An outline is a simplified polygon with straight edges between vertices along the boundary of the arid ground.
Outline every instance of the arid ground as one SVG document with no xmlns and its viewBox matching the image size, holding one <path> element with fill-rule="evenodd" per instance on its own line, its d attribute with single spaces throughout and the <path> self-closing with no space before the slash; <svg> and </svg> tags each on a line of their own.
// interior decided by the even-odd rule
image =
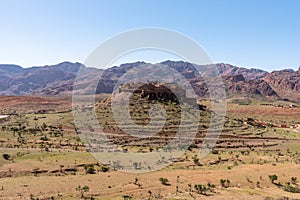
<svg viewBox="0 0 300 200">
<path fill-rule="evenodd" d="M 197 158 L 210 118 L 209 103 L 204 101 L 199 103 L 207 106 L 207 111 L 201 111 L 202 118 L 199 130 L 193 143 L 179 159 L 173 160 L 172 164 L 158 171 L 153 171 L 145 173 L 128 173 L 121 170 L 121 166 L 113 164 L 105 164 L 94 158 L 86 149 L 84 143 L 79 137 L 80 131 L 75 129 L 70 98 L 54 97 L 12 97 L 2 96 L 0 100 L 0 115 L 7 116 L 0 119 L 0 199 L 96 199 L 266 199 L 300 199 L 300 108 L 299 104 L 282 101 L 266 101 L 254 99 L 232 99 L 227 101 L 227 118 L 221 136 L 211 152 L 204 158 Z M 171 103 L 162 104 L 172 118 L 158 136 L 146 145 L 144 141 L 122 135 L 122 131 L 118 129 L 111 115 L 109 104 L 108 95 L 104 96 L 98 95 L 96 109 L 98 120 L 109 137 L 125 151 L 144 153 L 155 151 L 169 141 L 168 137 L 177 131 L 179 107 Z M 149 116 L 143 101 L 132 105 L 133 112 L 132 116 L 136 123 L 146 123 Z M 135 166 L 137 171 L 144 167 L 143 163 Z"/>
</svg>

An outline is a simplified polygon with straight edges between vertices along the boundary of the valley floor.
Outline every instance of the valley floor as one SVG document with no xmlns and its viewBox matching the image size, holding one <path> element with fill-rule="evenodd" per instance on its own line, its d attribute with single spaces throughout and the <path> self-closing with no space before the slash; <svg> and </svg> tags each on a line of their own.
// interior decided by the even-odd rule
<svg viewBox="0 0 300 200">
<path fill-rule="evenodd" d="M 15 113 L 10 113 L 14 104 L 6 105 L 5 109 L 0 110 L 0 114 L 9 116 L 0 120 L 0 199 L 6 200 L 11 199 L 132 199 L 249 199 L 261 199 L 265 200 L 278 199 L 300 199 L 300 129 L 293 125 L 299 124 L 300 107 L 288 108 L 287 102 L 262 102 L 254 100 L 246 105 L 236 101 L 229 101 L 227 117 L 222 134 L 213 150 L 205 158 L 197 159 L 203 139 L 202 128 L 196 137 L 192 146 L 178 159 L 173 162 L 167 167 L 160 170 L 143 173 L 131 173 L 123 172 L 120 167 L 112 164 L 104 164 L 97 160 L 87 151 L 82 140 L 77 136 L 69 99 L 42 99 L 45 103 L 35 107 L 24 107 L 20 96 L 15 101 Z M 146 153 L 157 150 L 160 144 L 169 140 L 168 134 L 175 131 L 177 115 L 173 114 L 173 120 L 165 131 L 150 142 L 155 146 L 140 145 L 145 140 L 134 140 L 129 137 L 121 137 L 119 130 L 114 127 L 115 123 L 112 119 L 110 111 L 105 103 L 98 103 L 97 113 L 99 117 L 99 123 L 103 125 L 108 134 L 124 151 Z M 135 119 L 138 124 L 147 117 L 143 109 L 143 102 L 139 106 L 131 108 L 139 115 Z M 167 113 L 178 113 L 177 106 L 166 104 Z M 206 127 L 210 117 L 207 112 L 203 112 L 202 127 Z M 37 105 L 42 100 L 31 97 L 32 105 Z M 60 104 L 54 111 L 57 100 Z M 271 180 L 272 174 L 278 177 Z M 209 107 L 208 102 L 201 102 Z"/>
</svg>

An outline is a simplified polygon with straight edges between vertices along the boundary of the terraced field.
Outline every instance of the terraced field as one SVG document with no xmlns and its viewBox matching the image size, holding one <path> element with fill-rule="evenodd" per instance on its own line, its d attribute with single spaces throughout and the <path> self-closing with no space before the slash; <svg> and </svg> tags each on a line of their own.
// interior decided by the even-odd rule
<svg viewBox="0 0 300 200">
<path fill-rule="evenodd" d="M 105 96 L 96 102 L 97 123 L 101 125 L 103 133 L 121 152 L 130 153 L 137 153 L 146 157 L 150 152 L 168 151 L 168 143 L 177 138 L 184 139 L 184 135 L 189 135 L 195 127 L 187 120 L 182 119 L 193 119 L 194 115 L 199 114 L 200 119 L 195 136 L 190 146 L 181 147 L 186 149 L 180 157 L 160 157 L 160 162 L 168 166 L 157 171 L 151 169 L 146 173 L 128 173 L 123 171 L 129 166 L 123 166 L 116 162 L 105 162 L 97 159 L 88 151 L 101 152 L 101 145 L 82 140 L 83 134 L 92 133 L 94 138 L 98 130 L 88 126 L 92 123 L 87 120 L 85 129 L 75 128 L 72 112 L 65 107 L 43 113 L 33 110 L 26 112 L 22 109 L 6 118 L 0 119 L 0 149 L 1 153 L 0 164 L 0 199 L 77 199 L 81 198 L 92 199 L 250 199 L 277 199 L 285 197 L 292 199 L 299 199 L 298 182 L 291 180 L 292 176 L 299 179 L 300 169 L 300 134 L 297 128 L 269 126 L 262 126 L 250 125 L 248 117 L 258 122 L 268 124 L 273 123 L 298 124 L 298 118 L 284 118 L 280 115 L 273 115 L 272 119 L 266 117 L 275 109 L 278 113 L 291 113 L 295 116 L 300 113 L 300 108 L 277 107 L 278 102 L 267 102 L 274 105 L 262 105 L 256 102 L 245 105 L 241 105 L 234 102 L 228 102 L 227 106 L 228 110 L 223 130 L 216 144 L 208 155 L 201 159 L 199 151 L 207 148 L 205 141 L 211 118 L 210 103 L 205 101 L 199 102 L 200 105 L 206 105 L 206 108 L 196 112 L 186 112 L 186 118 L 182 116 L 182 107 L 173 102 L 150 101 L 133 97 L 129 106 L 129 114 L 135 126 L 117 123 L 126 121 L 123 111 L 112 113 L 109 96 Z M 141 125 L 154 130 L 158 127 L 163 126 L 161 130 L 150 137 L 135 137 L 127 132 L 131 131 L 135 133 L 144 134 L 138 131 Z M 136 172 L 148 169 L 146 163 L 139 163 L 129 162 Z M 84 113 L 91 116 L 92 108 L 88 107 L 82 108 L 77 109 L 84 109 Z M 269 175 L 276 175 L 279 179 L 271 181 Z M 2 109 L 1 114 L 9 114 L 6 109 Z M 156 103 L 162 107 L 153 108 Z M 182 125 L 182 135 L 178 134 Z M 166 119 L 162 124 L 163 119 L 156 116 L 161 116 Z M 31 101 L 39 101 L 33 97 Z"/>
</svg>

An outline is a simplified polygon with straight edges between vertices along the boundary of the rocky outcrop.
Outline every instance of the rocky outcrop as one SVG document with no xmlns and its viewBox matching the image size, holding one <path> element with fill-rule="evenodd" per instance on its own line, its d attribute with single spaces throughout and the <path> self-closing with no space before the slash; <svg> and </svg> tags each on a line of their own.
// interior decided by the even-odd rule
<svg viewBox="0 0 300 200">
<path fill-rule="evenodd" d="M 223 78 L 225 85 L 227 93 L 231 95 L 237 94 L 256 95 L 260 95 L 264 97 L 269 97 L 278 98 L 278 96 L 276 92 L 272 89 L 268 83 L 263 80 L 259 79 L 260 80 L 247 80 L 242 76 L 244 75 L 234 75 L 236 76 L 231 76 L 225 77 Z"/>
<path fill-rule="evenodd" d="M 283 99 L 300 102 L 300 73 L 298 68 L 298 71 L 291 70 L 287 70 L 275 71 L 270 73 L 263 78 L 264 81 L 268 83 L 277 94 Z"/>
</svg>

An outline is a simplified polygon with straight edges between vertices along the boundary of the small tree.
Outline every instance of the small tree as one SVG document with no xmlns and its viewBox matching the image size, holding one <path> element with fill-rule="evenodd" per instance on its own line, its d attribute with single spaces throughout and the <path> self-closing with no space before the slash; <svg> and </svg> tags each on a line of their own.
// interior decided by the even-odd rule
<svg viewBox="0 0 300 200">
<path fill-rule="evenodd" d="M 224 179 L 220 179 L 220 183 L 222 187 L 225 187 L 226 180 Z"/>
<path fill-rule="evenodd" d="M 221 186 L 226 188 L 230 186 L 230 180 L 228 179 L 220 179 Z"/>
<path fill-rule="evenodd" d="M 230 180 L 228 179 L 226 179 L 226 187 L 229 187 L 230 185 Z"/>
<path fill-rule="evenodd" d="M 84 193 L 89 191 L 89 186 L 86 186 L 86 185 L 82 187 L 80 185 L 75 189 L 80 192 L 80 198 L 84 198 Z"/>
<path fill-rule="evenodd" d="M 205 196 L 208 189 L 205 185 L 200 184 L 196 184 L 194 187 L 197 191 L 199 194 L 204 194 Z"/>
<path fill-rule="evenodd" d="M 291 177 L 291 180 L 293 184 L 296 184 L 297 182 L 297 177 Z"/>
<path fill-rule="evenodd" d="M 209 183 L 206 185 L 208 186 L 208 190 L 211 192 L 216 192 L 213 190 L 217 187 L 213 184 Z"/>
<path fill-rule="evenodd" d="M 274 181 L 278 179 L 278 176 L 274 174 L 275 175 L 269 175 L 269 178 L 274 185 Z"/>
</svg>

